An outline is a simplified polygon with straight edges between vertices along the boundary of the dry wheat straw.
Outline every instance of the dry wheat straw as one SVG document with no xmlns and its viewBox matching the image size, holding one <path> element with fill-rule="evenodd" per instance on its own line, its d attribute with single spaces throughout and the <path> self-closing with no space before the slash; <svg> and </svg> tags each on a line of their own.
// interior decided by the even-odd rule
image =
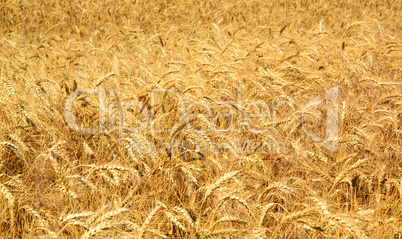
<svg viewBox="0 0 402 239">
<path fill-rule="evenodd" d="M 178 227 L 183 231 L 187 233 L 188 233 L 188 231 L 182 224 L 172 213 L 165 211 L 165 213 L 170 220 Z"/>
<path fill-rule="evenodd" d="M 242 224 L 246 227 L 248 223 L 245 221 L 240 219 L 240 218 L 228 216 L 225 216 L 216 221 L 210 226 L 209 231 L 213 232 L 216 225 L 220 223 L 229 222 L 240 224 Z"/>
<path fill-rule="evenodd" d="M 216 206 L 211 214 L 211 215 L 215 215 L 218 210 L 222 207 L 225 202 L 230 200 L 232 201 L 236 201 L 245 208 L 246 208 L 250 216 L 254 217 L 254 213 L 252 211 L 250 207 L 246 201 L 238 197 L 234 196 L 226 196 L 219 200 L 217 207 Z"/>
<path fill-rule="evenodd" d="M 270 209 L 276 206 L 278 206 L 282 208 L 286 211 L 286 209 L 284 209 L 282 205 L 278 203 L 268 203 L 268 204 L 263 207 L 262 207 L 259 220 L 259 226 L 262 227 L 263 223 L 264 220 L 267 214 Z"/>
<path fill-rule="evenodd" d="M 18 157 L 18 158 L 22 159 L 25 164 L 25 166 L 28 166 L 29 165 L 22 151 L 15 145 L 9 142 L 8 142 L 5 141 L 0 143 L 0 148 L 4 150 L 5 146 L 7 146 L 13 150 L 13 152 L 15 152 Z"/>
<path fill-rule="evenodd" d="M 88 217 L 94 215 L 94 213 L 92 212 L 80 212 L 82 213 L 70 214 L 64 217 L 60 218 L 61 222 L 63 223 L 67 222 L 71 220 L 74 220 L 78 218 Z"/>
<path fill-rule="evenodd" d="M 350 157 L 346 162 L 345 164 L 345 168 L 342 171 L 334 180 L 333 185 L 329 192 L 330 193 L 345 177 L 355 169 L 359 167 L 367 161 L 367 159 L 360 159 L 355 163 L 352 165 L 348 167 L 346 165 L 351 159 Z"/>
<path fill-rule="evenodd" d="M 137 237 L 137 238 L 142 239 L 146 230 L 150 223 L 152 219 L 158 211 L 162 209 L 162 208 L 166 209 L 166 206 L 163 204 L 159 202 L 157 207 L 156 207 L 151 211 L 146 219 L 140 229 L 140 231 Z"/>
<path fill-rule="evenodd" d="M 5 201 L 7 201 L 7 204 L 3 204 L 3 203 L 1 204 L 7 207 L 3 209 L 5 210 L 8 209 L 7 211 L 8 211 L 10 219 L 10 224 L 12 228 L 16 225 L 14 225 L 15 221 L 15 216 L 14 207 L 15 199 L 14 197 L 4 185 L 0 183 L 0 194 L 2 195 L 2 199 Z"/>
<path fill-rule="evenodd" d="M 204 238 L 263 238 L 270 237 L 321 238 L 396 238 L 402 233 L 400 227 L 400 201 L 402 194 L 399 159 L 401 150 L 401 36 L 399 0 L 386 2 L 369 0 L 364 4 L 341 4 L 325 0 L 318 3 L 289 1 L 212 1 L 201 3 L 195 1 L 162 3 L 138 1 L 130 3 L 82 0 L 78 2 L 62 1 L 58 4 L 40 4 L 30 1 L 16 3 L 3 1 L 0 23 L 0 133 L 0 238 L 102 238 L 106 237 L 169 238 L 176 236 Z M 303 122 L 303 108 L 314 97 L 338 84 L 340 112 L 339 137 L 326 138 L 321 145 L 312 143 L 302 127 L 325 130 L 326 115 L 318 116 L 323 127 Z M 119 123 L 124 128 L 142 123 L 139 117 L 149 116 L 138 134 L 118 134 L 116 128 L 90 135 L 76 132 L 67 125 L 63 113 L 63 103 L 70 94 L 80 88 L 99 87 L 103 85 L 116 90 L 98 103 L 97 96 L 81 95 L 74 104 L 74 113 L 78 125 L 98 126 L 99 117 L 107 116 L 111 126 Z M 113 104 L 139 98 L 144 106 L 140 113 L 127 114 L 123 120 L 119 118 Z M 268 103 L 270 111 L 266 118 L 255 121 L 245 117 L 247 105 L 258 101 Z M 100 116 L 96 106 L 110 103 L 110 112 Z M 322 100 L 321 105 L 309 114 L 337 106 Z M 216 125 L 224 113 L 232 114 L 232 121 L 224 121 L 224 125 Z M 337 152 L 330 152 L 323 146 L 338 141 Z M 262 133 L 250 130 L 251 123 L 268 131 Z M 200 102 L 186 116 L 184 110 L 194 102 Z M 176 141 L 191 144 L 175 151 Z M 167 148 L 166 153 L 155 153 L 161 143 Z M 152 102 L 152 90 L 164 92 Z M 179 102 L 168 93 L 167 89 L 180 95 Z"/>
<path fill-rule="evenodd" d="M 206 187 L 206 191 L 205 193 L 204 200 L 208 198 L 215 190 L 222 186 L 228 181 L 236 176 L 240 171 L 235 171 L 226 174 L 221 177 L 213 184 Z"/>
</svg>

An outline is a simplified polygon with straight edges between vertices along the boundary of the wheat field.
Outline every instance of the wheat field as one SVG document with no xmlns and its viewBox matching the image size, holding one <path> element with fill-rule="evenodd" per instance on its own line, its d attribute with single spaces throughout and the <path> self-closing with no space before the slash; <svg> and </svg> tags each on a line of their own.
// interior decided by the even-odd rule
<svg viewBox="0 0 402 239">
<path fill-rule="evenodd" d="M 402 4 L 401 0 L 381 1 L 320 0 L 312 1 L 278 0 L 159 1 L 61 0 L 27 1 L 1 0 L 0 8 L 0 238 L 327 238 L 402 238 Z"/>
</svg>

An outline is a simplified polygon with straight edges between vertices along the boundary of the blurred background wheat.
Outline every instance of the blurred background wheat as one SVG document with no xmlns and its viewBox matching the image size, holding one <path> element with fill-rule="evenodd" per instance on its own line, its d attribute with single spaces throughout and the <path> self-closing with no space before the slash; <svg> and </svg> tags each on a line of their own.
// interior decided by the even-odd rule
<svg viewBox="0 0 402 239">
<path fill-rule="evenodd" d="M 0 10 L 0 238 L 396 238 L 402 238 L 402 163 L 402 1 L 249 1 L 107 1 L 27 1 L 1 0 Z M 90 134 L 80 133 L 69 127 L 65 119 L 65 100 L 77 90 L 85 88 L 104 89 L 106 102 L 126 102 L 136 99 L 143 107 L 125 108 L 124 123 L 134 128 L 141 123 L 143 112 L 155 112 L 141 132 L 123 133 L 109 128 Z M 97 95 L 83 94 L 74 99 L 71 110 L 79 127 L 98 126 L 100 102 Z M 304 134 L 306 129 L 324 138 L 327 107 L 339 108 L 339 133 L 337 150 L 330 151 Z M 315 96 L 322 96 L 333 87 L 339 88 L 339 101 L 330 106 L 324 104 L 303 117 L 303 107 Z M 268 102 L 270 118 L 249 118 L 246 123 L 239 112 L 261 114 L 264 109 L 257 104 L 247 107 L 252 102 Z M 112 104 L 108 104 L 112 117 L 106 123 L 122 124 Z M 168 89 L 176 94 L 161 92 L 152 95 L 153 90 Z M 187 122 L 180 122 L 184 106 Z"/>
</svg>

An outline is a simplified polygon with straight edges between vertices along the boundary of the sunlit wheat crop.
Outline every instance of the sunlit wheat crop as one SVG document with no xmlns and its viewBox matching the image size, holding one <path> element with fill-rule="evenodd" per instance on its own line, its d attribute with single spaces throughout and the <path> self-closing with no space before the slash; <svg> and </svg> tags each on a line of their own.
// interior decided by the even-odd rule
<svg viewBox="0 0 402 239">
<path fill-rule="evenodd" d="M 369 1 L 282 1 L 243 0 L 225 1 L 117 1 L 59 0 L 30 1 L 0 0 L 0 238 L 294 238 L 402 238 L 402 4 L 401 0 Z"/>
</svg>

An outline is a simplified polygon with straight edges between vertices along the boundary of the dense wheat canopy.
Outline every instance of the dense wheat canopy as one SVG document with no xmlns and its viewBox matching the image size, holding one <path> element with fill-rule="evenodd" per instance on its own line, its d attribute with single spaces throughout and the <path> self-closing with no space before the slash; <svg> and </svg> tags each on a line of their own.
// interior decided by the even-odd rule
<svg viewBox="0 0 402 239">
<path fill-rule="evenodd" d="M 402 238 L 402 4 L 401 0 L 381 1 L 291 1 L 236 0 L 232 1 L 120 1 L 56 0 L 32 1 L 0 0 L 0 238 L 364 238 Z"/>
</svg>

